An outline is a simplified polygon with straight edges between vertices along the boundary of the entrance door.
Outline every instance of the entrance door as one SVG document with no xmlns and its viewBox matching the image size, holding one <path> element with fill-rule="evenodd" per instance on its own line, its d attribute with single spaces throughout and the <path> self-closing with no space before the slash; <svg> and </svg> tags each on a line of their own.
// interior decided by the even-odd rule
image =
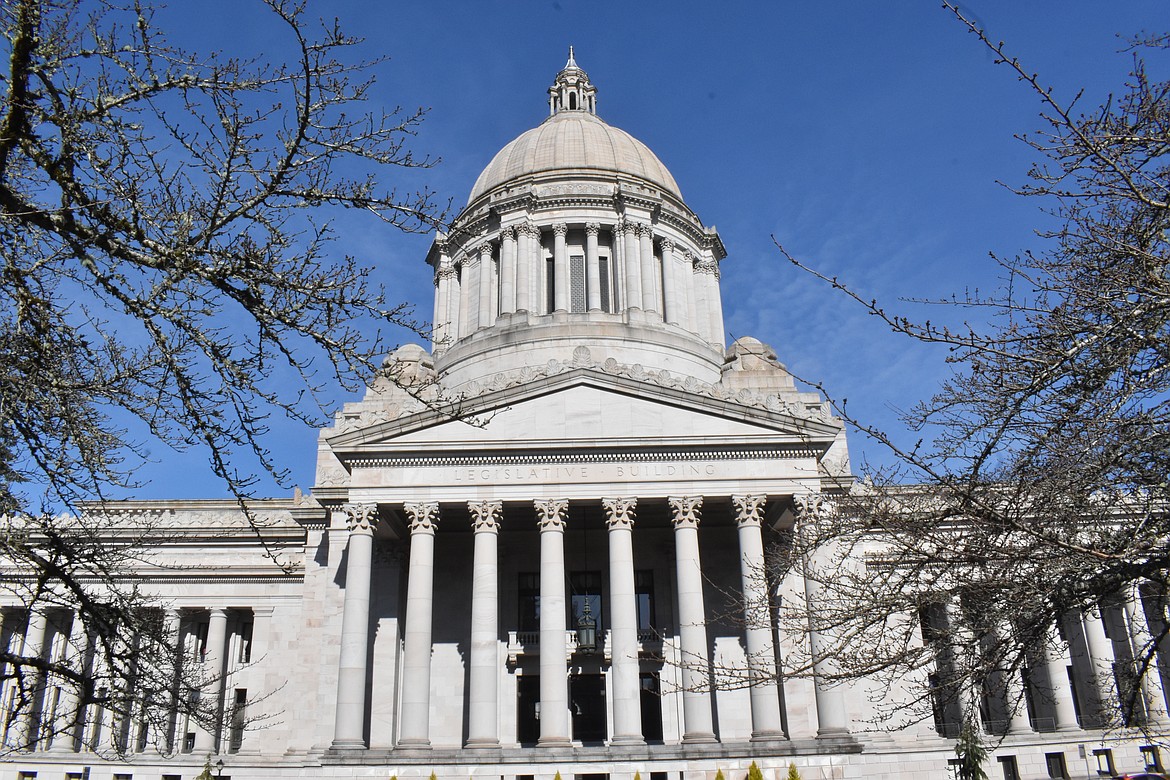
<svg viewBox="0 0 1170 780">
<path fill-rule="evenodd" d="M 592 743 L 603 744 L 607 736 L 605 686 L 604 677 L 600 674 L 577 674 L 570 678 L 570 708 L 572 715 L 573 738 L 585 744 Z"/>
<path fill-rule="evenodd" d="M 538 675 L 518 675 L 517 680 L 518 703 L 517 712 L 517 740 L 523 744 L 535 744 L 538 740 L 540 735 L 538 704 L 540 695 Z"/>
</svg>

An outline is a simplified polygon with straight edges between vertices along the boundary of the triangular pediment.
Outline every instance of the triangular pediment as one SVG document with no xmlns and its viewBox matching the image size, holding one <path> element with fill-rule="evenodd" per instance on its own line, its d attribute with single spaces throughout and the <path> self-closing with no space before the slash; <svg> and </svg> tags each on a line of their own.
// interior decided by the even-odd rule
<svg viewBox="0 0 1170 780">
<path fill-rule="evenodd" d="M 790 445 L 824 451 L 840 430 L 840 422 L 795 415 L 691 392 L 588 371 L 578 371 L 483 395 L 464 406 L 462 420 L 430 410 L 328 437 L 328 444 L 339 457 L 410 451 L 490 451 L 522 449 L 621 449 L 647 446 L 705 447 L 750 444 Z"/>
</svg>

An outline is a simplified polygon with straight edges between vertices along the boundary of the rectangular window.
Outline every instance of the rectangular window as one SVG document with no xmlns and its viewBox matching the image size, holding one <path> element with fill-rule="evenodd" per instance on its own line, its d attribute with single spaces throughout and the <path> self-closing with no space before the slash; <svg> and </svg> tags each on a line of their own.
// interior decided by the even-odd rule
<svg viewBox="0 0 1170 780">
<path fill-rule="evenodd" d="M 600 572 L 590 571 L 586 572 L 571 572 L 570 577 L 571 605 L 570 630 L 574 629 L 584 614 L 586 604 L 588 604 L 590 614 L 595 622 L 596 629 L 600 638 L 602 629 L 602 577 Z"/>
<path fill-rule="evenodd" d="M 229 715 L 230 730 L 228 750 L 229 753 L 238 753 L 242 745 L 246 719 L 247 693 L 246 689 L 236 689 L 232 706 Z"/>
<path fill-rule="evenodd" d="M 637 617 L 637 626 L 639 634 L 639 638 L 643 640 L 649 639 L 657 627 L 655 618 L 654 583 L 652 570 L 640 570 L 635 572 L 635 590 Z"/>
<path fill-rule="evenodd" d="M 961 761 L 957 758 L 949 758 L 947 765 L 947 776 L 953 780 L 957 780 L 960 776 Z"/>
<path fill-rule="evenodd" d="M 587 309 L 585 275 L 585 258 L 580 255 L 571 255 L 570 260 L 570 311 L 574 313 L 584 313 Z"/>
<path fill-rule="evenodd" d="M 1162 772 L 1163 768 L 1160 756 L 1160 751 L 1158 746 L 1146 745 L 1140 748 L 1142 755 L 1145 768 L 1147 772 Z"/>
<path fill-rule="evenodd" d="M 1093 755 L 1097 769 L 1097 775 L 1111 777 L 1115 774 L 1112 753 L 1112 749 L 1093 749 Z"/>
<path fill-rule="evenodd" d="M 36 780 L 38 774 L 34 771 L 30 772 L 26 771 L 22 771 L 17 773 L 17 780 Z"/>
<path fill-rule="evenodd" d="M 539 631 L 540 611 L 540 601 L 539 574 L 523 572 L 518 575 L 518 631 L 522 633 Z"/>
<path fill-rule="evenodd" d="M 614 309 L 611 296 L 610 265 L 608 257 L 600 256 L 598 261 L 599 265 L 600 307 L 602 311 L 612 313 Z"/>
<path fill-rule="evenodd" d="M 114 773 L 113 780 L 132 780 L 132 774 L 128 773 Z"/>
<path fill-rule="evenodd" d="M 84 774 L 80 772 L 67 772 L 65 775 L 65 780 L 84 780 Z"/>
<path fill-rule="evenodd" d="M 552 313 L 555 309 L 555 266 L 553 257 L 547 257 L 544 264 L 545 270 L 545 281 L 546 305 L 543 313 Z"/>
<path fill-rule="evenodd" d="M 998 757 L 998 762 L 1000 763 L 1003 780 L 1020 780 L 1016 758 L 1016 756 L 1002 756 Z"/>
<path fill-rule="evenodd" d="M 250 616 L 246 615 L 241 618 L 239 629 L 239 646 L 238 663 L 250 663 L 252 652 L 253 620 Z"/>
<path fill-rule="evenodd" d="M 1050 778 L 1059 778 L 1063 779 L 1068 777 L 1067 768 L 1063 752 L 1045 753 L 1045 758 L 1048 776 Z"/>
</svg>

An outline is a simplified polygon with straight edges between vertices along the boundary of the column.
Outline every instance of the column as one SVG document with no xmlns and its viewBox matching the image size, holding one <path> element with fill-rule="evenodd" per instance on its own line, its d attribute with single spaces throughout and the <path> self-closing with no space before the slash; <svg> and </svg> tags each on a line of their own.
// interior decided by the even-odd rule
<svg viewBox="0 0 1170 780">
<path fill-rule="evenodd" d="M 732 500 L 736 513 L 741 559 L 741 575 L 744 604 L 745 640 L 751 685 L 752 741 L 765 741 L 785 738 L 780 717 L 778 674 L 775 661 L 769 592 L 764 556 L 761 521 L 766 497 L 762 495 L 733 495 Z"/>
<path fill-rule="evenodd" d="M 713 259 L 709 258 L 700 261 L 696 266 L 696 270 L 700 275 L 698 280 L 700 285 L 704 288 L 704 296 L 708 321 L 704 328 L 707 340 L 720 345 L 724 343 L 721 302 L 719 291 L 719 274 L 717 262 Z"/>
<path fill-rule="evenodd" d="M 79 700 L 76 683 L 63 676 L 53 682 L 60 690 L 54 720 L 49 726 L 50 738 L 50 750 L 57 752 L 74 752 L 77 739 L 79 714 L 78 710 Z M 83 624 L 79 613 L 75 613 L 70 621 L 70 629 L 65 637 L 59 661 L 72 668 L 79 669 L 84 653 L 85 636 Z"/>
<path fill-rule="evenodd" d="M 653 250 L 652 227 L 648 224 L 637 225 L 638 253 L 640 257 L 642 289 L 642 307 L 644 311 L 657 312 L 659 308 L 658 303 L 658 275 Z"/>
<path fill-rule="evenodd" d="M 223 608 L 214 608 L 209 610 L 209 623 L 203 663 L 204 683 L 200 691 L 201 703 L 206 696 L 210 701 L 210 706 L 200 704 L 200 712 L 212 718 L 211 730 L 197 727 L 194 752 L 198 754 L 218 753 L 222 705 L 227 617 L 227 610 Z"/>
<path fill-rule="evenodd" d="M 1118 714 L 1118 697 L 1114 685 L 1113 667 L 1114 657 L 1112 643 L 1106 635 L 1103 619 L 1103 609 L 1099 604 L 1093 611 L 1086 610 L 1081 613 L 1081 620 L 1092 664 L 1098 704 L 1105 723 L 1114 723 Z"/>
<path fill-rule="evenodd" d="M 493 295 L 493 273 L 492 244 L 485 242 L 479 247 L 478 306 L 478 327 L 483 328 L 489 327 L 492 323 Z M 476 323 L 470 321 L 469 329 L 474 327 Z"/>
<path fill-rule="evenodd" d="M 637 498 L 602 499 L 608 528 L 611 621 L 610 636 L 614 734 L 610 744 L 644 744 L 644 739 L 641 728 L 640 686 L 637 629 L 637 615 L 632 546 L 632 529 Z"/>
<path fill-rule="evenodd" d="M 683 706 L 684 728 L 683 743 L 716 742 L 713 730 L 712 706 L 709 681 L 709 661 L 703 592 L 703 583 L 697 531 L 703 498 L 699 497 L 672 497 L 668 499 L 672 509 L 676 552 L 676 566 L 681 662 L 683 669 Z"/>
<path fill-rule="evenodd" d="M 587 291 L 587 310 L 592 311 L 601 311 L 601 293 L 598 242 L 600 223 L 587 223 L 585 227 L 586 237 L 586 269 Z M 612 275 L 612 252 L 610 271 Z"/>
<path fill-rule="evenodd" d="M 1050 633 L 1044 647 L 1044 656 L 1050 684 L 1050 691 L 1053 701 L 1054 724 L 1057 731 L 1074 731 L 1079 729 L 1068 672 L 1068 650 L 1067 645 L 1061 636 L 1056 624 L 1050 628 Z"/>
<path fill-rule="evenodd" d="M 365 748 L 364 725 L 366 705 L 366 684 L 371 570 L 372 566 L 373 532 L 378 520 L 377 505 L 368 504 L 360 505 L 346 504 L 345 509 L 348 531 L 347 559 L 336 701 L 334 749 L 352 750 Z"/>
<path fill-rule="evenodd" d="M 1140 685 L 1150 724 L 1163 728 L 1170 724 L 1165 705 L 1165 700 L 1157 658 L 1157 649 L 1149 629 L 1139 583 L 1132 583 L 1124 601 L 1124 610 L 1127 621 L 1135 666 L 1135 674 L 1140 676 Z"/>
<path fill-rule="evenodd" d="M 516 312 L 522 311 L 527 312 L 533 310 L 533 301 L 531 300 L 532 280 L 534 273 L 539 279 L 539 273 L 533 261 L 533 248 L 535 228 L 529 223 L 524 223 L 517 228 L 519 242 L 517 251 L 515 288 L 516 292 Z"/>
<path fill-rule="evenodd" d="M 469 704 L 468 748 L 499 748 L 497 713 L 499 669 L 498 658 L 498 561 L 497 542 L 502 505 L 500 501 L 468 502 L 474 534 L 473 570 L 472 575 Z"/>
<path fill-rule="evenodd" d="M 411 537 L 404 628 L 403 675 L 401 699 L 399 748 L 429 749 L 429 708 L 431 677 L 434 558 L 435 531 L 439 521 L 439 508 L 437 502 L 405 504 L 404 508 L 410 519 L 409 528 Z"/>
<path fill-rule="evenodd" d="M 558 223 L 553 226 L 554 242 L 554 311 L 570 311 L 570 275 L 566 244 L 567 224 L 563 223 Z"/>
<path fill-rule="evenodd" d="M 690 305 L 691 330 L 705 340 L 710 341 L 709 332 L 709 324 L 711 320 L 708 301 L 708 289 L 705 283 L 707 276 L 704 270 L 698 264 L 694 255 L 689 251 L 684 254 L 684 275 L 687 279 L 686 284 L 690 294 Z"/>
<path fill-rule="evenodd" d="M 516 310 L 517 256 L 517 229 L 512 226 L 502 228 L 501 233 L 503 237 L 501 247 L 500 280 L 500 295 L 499 314 L 510 314 Z"/>
<path fill-rule="evenodd" d="M 661 242 L 662 252 L 663 308 L 664 321 L 670 324 L 680 324 L 680 296 L 678 288 L 678 271 L 673 242 L 670 238 L 663 238 Z"/>
<path fill-rule="evenodd" d="M 36 750 L 39 739 L 40 708 L 46 680 L 46 676 L 41 670 L 31 666 L 26 666 L 16 672 L 24 682 L 31 681 L 31 693 L 27 698 L 24 711 L 19 714 L 19 729 L 16 744 L 19 749 Z M 38 659 L 43 658 L 47 624 L 45 613 L 30 607 L 21 652 L 25 658 Z M 21 693 L 18 688 L 17 696 L 21 697 Z"/>
<path fill-rule="evenodd" d="M 828 637 L 823 636 L 816 620 L 816 605 L 823 587 L 815 580 L 814 560 L 807 553 L 802 560 L 806 607 L 809 623 L 809 643 L 813 666 L 814 689 L 818 721 L 818 738 L 837 738 L 849 736 L 848 720 L 841 686 L 833 686 L 829 681 L 832 671 Z M 808 524 L 816 522 L 822 513 L 832 511 L 820 494 L 806 493 L 794 496 L 798 534 Z"/>
<path fill-rule="evenodd" d="M 457 273 L 452 265 L 444 265 L 437 271 L 435 280 L 437 305 L 435 312 L 435 321 L 432 334 L 432 347 L 441 351 L 450 345 L 458 331 L 458 315 L 453 309 L 459 305 Z"/>
<path fill-rule="evenodd" d="M 458 332 L 459 336 L 465 336 L 475 331 L 480 325 L 481 271 L 484 267 L 477 249 L 468 253 L 462 262 L 461 305 Z"/>
<path fill-rule="evenodd" d="M 564 532 L 568 501 L 564 499 L 535 500 L 540 532 L 540 651 L 539 667 L 540 681 L 540 734 L 537 747 L 564 747 L 572 744 L 568 708 L 565 571 L 564 566 Z"/>
<path fill-rule="evenodd" d="M 618 224 L 615 228 L 615 241 L 622 241 L 623 245 L 622 259 L 623 271 L 625 282 L 625 309 L 640 308 L 642 304 L 641 268 L 637 243 L 635 223 L 624 222 Z"/>
<path fill-rule="evenodd" d="M 1003 670 L 1002 677 L 1005 703 L 1009 710 L 1008 732 L 1013 735 L 1031 734 L 1034 730 L 1029 717 L 1021 668 L 1008 668 Z M 1001 624 L 996 626 L 996 635 L 999 645 L 1004 648 L 1003 654 L 1007 658 L 1014 641 L 1008 626 Z"/>
</svg>

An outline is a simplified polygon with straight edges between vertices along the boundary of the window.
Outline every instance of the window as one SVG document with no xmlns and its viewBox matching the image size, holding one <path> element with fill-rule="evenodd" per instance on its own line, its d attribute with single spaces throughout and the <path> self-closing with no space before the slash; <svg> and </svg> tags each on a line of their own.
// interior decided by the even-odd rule
<svg viewBox="0 0 1170 780">
<path fill-rule="evenodd" d="M 570 577 L 571 603 L 570 630 L 574 629 L 583 615 L 587 603 L 592 618 L 596 623 L 597 636 L 601 638 L 602 624 L 602 607 L 601 594 L 602 578 L 600 572 L 589 571 L 587 572 L 571 572 Z"/>
<path fill-rule="evenodd" d="M 571 255 L 569 259 L 570 281 L 570 311 L 574 313 L 583 313 L 587 310 L 585 282 L 585 258 L 580 255 Z"/>
<path fill-rule="evenodd" d="M 132 774 L 128 773 L 114 773 L 113 780 L 132 780 Z"/>
<path fill-rule="evenodd" d="M 1045 758 L 1048 775 L 1049 778 L 1068 778 L 1067 769 L 1063 752 L 1056 752 L 1054 753 L 1046 753 Z"/>
<path fill-rule="evenodd" d="M 247 689 L 235 689 L 234 701 L 229 714 L 230 729 L 228 751 L 230 753 L 238 753 L 241 747 L 246 720 Z"/>
<path fill-rule="evenodd" d="M 645 634 L 652 634 L 656 628 L 655 611 L 653 570 L 640 570 L 635 572 L 635 590 L 637 617 L 637 627 L 640 638 Z"/>
<path fill-rule="evenodd" d="M 601 311 L 613 313 L 614 309 L 611 301 L 610 262 L 608 256 L 599 256 L 598 262 L 599 266 L 600 302 Z"/>
<path fill-rule="evenodd" d="M 998 757 L 998 761 L 1001 767 L 1003 780 L 1020 780 L 1016 758 L 1017 757 L 1009 755 L 1010 756 L 1002 756 Z"/>
<path fill-rule="evenodd" d="M 519 573 L 518 578 L 518 632 L 539 632 L 540 606 L 539 573 Z"/>
<path fill-rule="evenodd" d="M 65 775 L 65 780 L 84 780 L 84 773 L 80 772 L 67 772 Z"/>
<path fill-rule="evenodd" d="M 551 313 L 556 309 L 555 300 L 555 267 L 554 258 L 550 257 L 546 257 L 544 265 L 545 267 L 545 285 L 546 305 L 544 311 L 546 313 Z"/>
<path fill-rule="evenodd" d="M 241 620 L 239 631 L 239 646 L 238 663 L 250 663 L 252 654 L 253 621 L 250 616 L 246 615 Z"/>
<path fill-rule="evenodd" d="M 1111 777 L 1115 774 L 1112 753 L 1111 749 L 1094 749 L 1093 754 L 1097 768 L 1097 774 L 1100 775 Z"/>
<path fill-rule="evenodd" d="M 161 780 L 182 780 L 181 775 L 175 774 L 165 774 L 161 776 Z"/>
<path fill-rule="evenodd" d="M 960 776 L 961 761 L 957 758 L 949 758 L 947 764 L 947 777 L 957 780 Z"/>
<path fill-rule="evenodd" d="M 38 774 L 34 771 L 30 772 L 25 771 L 17 772 L 17 780 L 36 780 Z"/>
<path fill-rule="evenodd" d="M 1159 747 L 1150 745 L 1145 745 L 1140 748 L 1145 768 L 1149 772 L 1162 772 L 1163 768 L 1161 760 Z"/>
</svg>

